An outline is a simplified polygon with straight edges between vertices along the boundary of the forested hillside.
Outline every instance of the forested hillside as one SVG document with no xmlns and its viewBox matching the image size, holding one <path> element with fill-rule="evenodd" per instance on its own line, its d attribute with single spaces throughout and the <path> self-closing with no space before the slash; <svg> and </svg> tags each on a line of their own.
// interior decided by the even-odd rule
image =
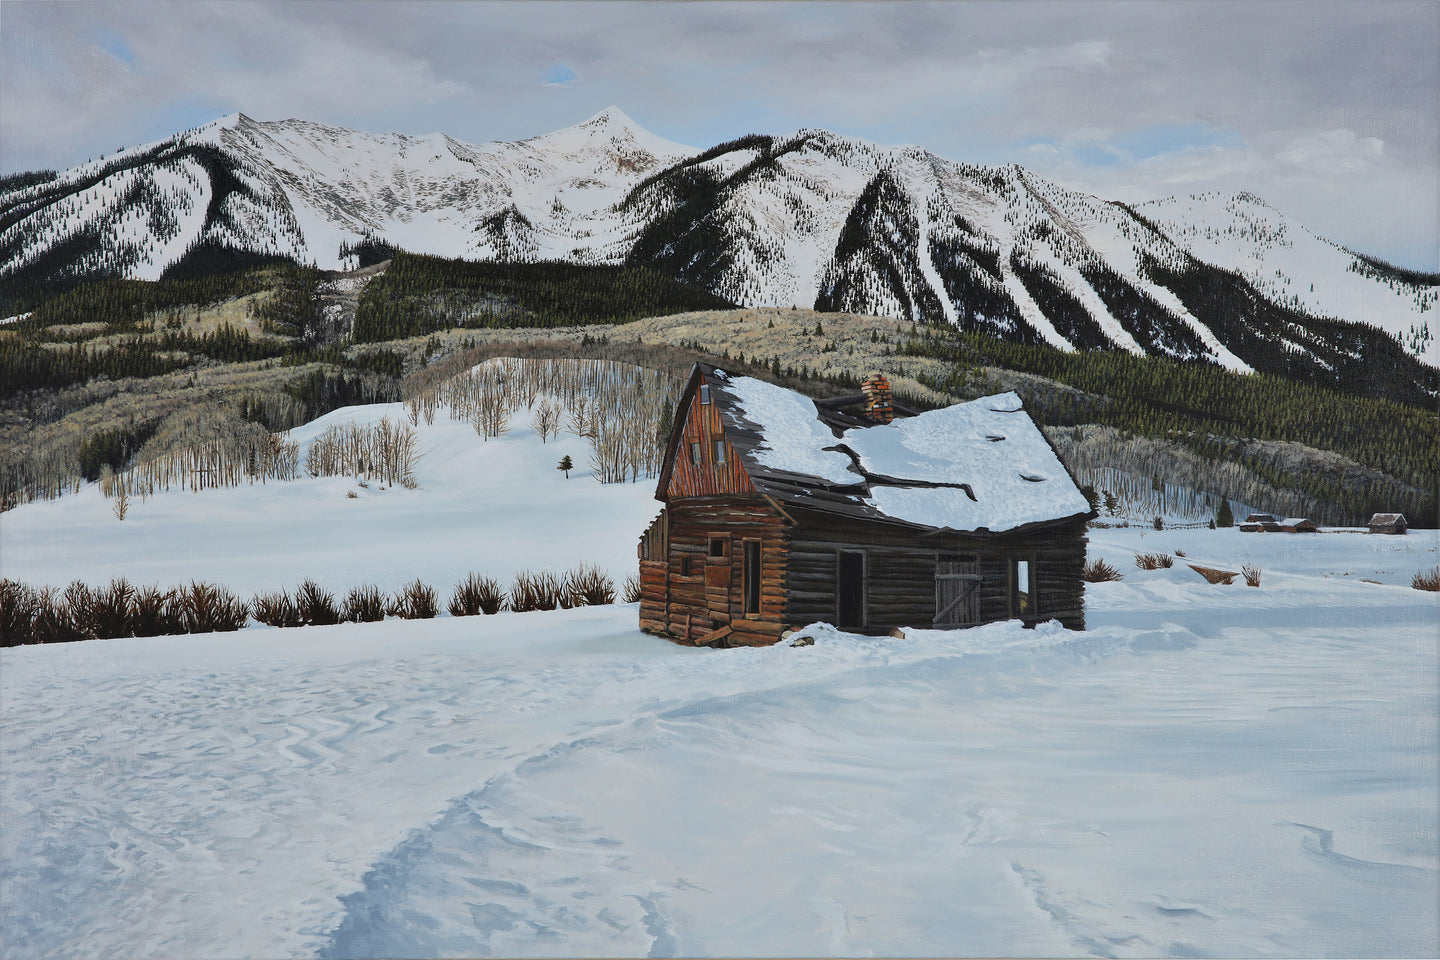
<svg viewBox="0 0 1440 960">
<path fill-rule="evenodd" d="M 342 405 L 401 399 L 403 378 L 431 368 L 433 361 L 504 355 L 596 356 L 673 370 L 698 357 L 821 396 L 852 388 L 869 369 L 885 370 L 906 402 L 923 407 L 1007 389 L 1017 390 L 1078 475 L 1117 494 L 1157 491 L 1157 503 L 1185 493 L 1188 510 L 1213 514 L 1225 498 L 1285 513 L 1305 512 L 1324 523 L 1357 523 L 1379 510 L 1401 511 L 1416 525 L 1435 524 L 1440 455 L 1436 413 L 1426 405 L 1360 397 L 1278 376 L 1234 372 L 1212 363 L 1142 356 L 1116 349 L 1067 350 L 1001 329 L 968 332 L 951 326 L 808 310 L 745 310 L 644 267 L 475 263 L 395 252 L 390 262 L 345 276 L 287 264 L 191 279 L 93 281 L 38 303 L 30 316 L 0 327 L 0 504 L 60 494 L 76 484 L 196 444 L 220 444 L 235 455 L 252 456 L 265 431 L 288 429 Z M 1047 273 L 1025 269 L 1020 276 L 1043 297 Z M 1020 320 L 997 308 L 995 320 Z"/>
<path fill-rule="evenodd" d="M 694 310 L 731 308 L 734 304 L 703 289 L 681 283 L 647 267 L 586 265 L 560 262 L 520 263 L 475 262 L 397 252 L 384 273 L 366 286 L 356 312 L 353 336 L 356 343 L 396 340 L 454 327 L 553 327 L 626 322 L 637 318 Z"/>
</svg>

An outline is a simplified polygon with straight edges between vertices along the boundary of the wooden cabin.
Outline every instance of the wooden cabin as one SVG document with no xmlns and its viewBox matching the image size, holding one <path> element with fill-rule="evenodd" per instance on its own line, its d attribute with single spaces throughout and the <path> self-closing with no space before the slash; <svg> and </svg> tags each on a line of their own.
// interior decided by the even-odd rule
<svg viewBox="0 0 1440 960">
<path fill-rule="evenodd" d="M 695 645 L 764 645 L 776 642 L 787 629 L 823 620 L 849 631 L 877 634 L 899 627 L 951 628 L 1017 618 L 1029 625 L 1053 619 L 1082 630 L 1086 522 L 1096 515 L 1015 393 L 1006 393 L 920 414 L 893 401 L 885 378 L 872 374 L 857 395 L 818 401 L 760 380 L 697 364 L 680 400 L 655 495 L 665 506 L 640 539 L 641 629 Z"/>
<path fill-rule="evenodd" d="M 1269 514 L 1251 514 L 1238 527 L 1243 532 L 1319 533 L 1319 528 L 1317 524 L 1305 518 L 1278 518 Z"/>
<path fill-rule="evenodd" d="M 1368 523 L 1368 533 L 1375 534 L 1404 535 L 1407 531 L 1407 520 L 1402 514 L 1394 513 L 1375 513 Z"/>
</svg>

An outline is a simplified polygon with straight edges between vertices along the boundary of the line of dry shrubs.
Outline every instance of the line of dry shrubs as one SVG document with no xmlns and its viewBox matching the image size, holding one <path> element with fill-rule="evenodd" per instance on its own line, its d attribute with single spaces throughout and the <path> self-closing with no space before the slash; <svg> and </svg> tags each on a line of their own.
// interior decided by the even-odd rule
<svg viewBox="0 0 1440 960">
<path fill-rule="evenodd" d="M 1155 553 L 1135 554 L 1135 561 L 1138 568 L 1145 570 L 1154 570 L 1163 568 L 1167 569 L 1173 567 L 1175 558 L 1167 554 Z"/>
<path fill-rule="evenodd" d="M 1412 579 L 1412 587 L 1419 590 L 1435 592 L 1440 592 L 1440 567 L 1435 567 L 1428 571 L 1417 572 Z"/>
<path fill-rule="evenodd" d="M 122 577 L 101 588 L 92 588 L 77 580 L 62 591 L 52 587 L 35 588 L 9 579 L 0 580 L 0 646 L 70 641 L 240 630 L 249 618 L 278 628 L 380 621 L 390 616 L 406 619 L 436 618 L 440 610 L 437 592 L 417 578 L 388 596 L 372 584 L 351 588 L 341 601 L 308 577 L 292 592 L 282 590 L 257 592 L 248 604 L 220 586 L 197 582 L 163 591 L 156 586 L 135 587 Z M 519 572 L 508 593 L 495 579 L 472 572 L 457 585 L 446 609 L 453 616 L 562 609 L 615 603 L 616 591 L 613 579 L 597 566 L 583 564 L 564 574 Z M 639 601 L 639 579 L 632 575 L 623 585 L 624 603 Z"/>
<path fill-rule="evenodd" d="M 9 579 L 0 580 L 0 646 L 85 640 L 233 631 L 245 626 L 250 607 L 222 586 L 196 582 L 162 591 L 156 585 L 136 587 L 119 577 L 104 587 L 92 588 L 77 580 L 63 590 L 52 587 L 35 588 Z"/>
</svg>

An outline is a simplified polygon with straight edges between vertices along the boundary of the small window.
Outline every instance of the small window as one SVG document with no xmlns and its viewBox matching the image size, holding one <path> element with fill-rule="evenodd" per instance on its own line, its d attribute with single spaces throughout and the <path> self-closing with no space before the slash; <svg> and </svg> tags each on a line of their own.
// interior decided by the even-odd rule
<svg viewBox="0 0 1440 960">
<path fill-rule="evenodd" d="M 710 404 L 710 389 L 708 384 L 701 384 L 699 388 L 700 404 Z"/>
<path fill-rule="evenodd" d="M 695 441 L 690 443 L 690 454 L 692 462 L 697 467 L 702 464 L 702 450 L 700 442 Z"/>
<path fill-rule="evenodd" d="M 680 576 L 687 577 L 691 575 L 691 556 L 687 553 L 682 553 L 680 557 Z"/>
<path fill-rule="evenodd" d="M 722 439 L 714 439 L 713 443 L 714 461 L 717 465 L 726 463 L 726 442 Z"/>
<path fill-rule="evenodd" d="M 709 541 L 709 556 L 713 558 L 722 558 L 727 556 L 728 552 L 728 539 L 724 538 L 711 538 Z"/>
</svg>

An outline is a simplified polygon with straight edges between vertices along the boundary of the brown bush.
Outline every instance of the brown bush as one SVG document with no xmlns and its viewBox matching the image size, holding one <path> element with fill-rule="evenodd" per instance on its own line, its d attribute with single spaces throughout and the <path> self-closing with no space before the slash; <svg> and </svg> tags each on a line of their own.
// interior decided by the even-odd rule
<svg viewBox="0 0 1440 960">
<path fill-rule="evenodd" d="M 294 604 L 304 623 L 308 625 L 330 625 L 340 622 L 341 615 L 335 604 L 333 595 L 319 586 L 314 580 L 306 578 L 296 589 Z"/>
<path fill-rule="evenodd" d="M 31 642 L 32 630 L 38 599 L 33 589 L 22 583 L 6 578 L 0 580 L 0 646 L 14 646 Z"/>
<path fill-rule="evenodd" d="M 251 615 L 261 623 L 280 628 L 292 628 L 304 625 L 305 620 L 287 591 L 280 590 L 268 593 L 257 593 L 251 600 Z"/>
<path fill-rule="evenodd" d="M 131 598 L 130 613 L 130 626 L 132 634 L 137 637 L 173 635 L 185 632 L 182 605 L 174 589 L 161 591 L 157 585 L 136 588 Z"/>
<path fill-rule="evenodd" d="M 71 624 L 81 639 L 89 639 L 97 636 L 94 623 L 96 603 L 95 591 L 81 581 L 77 580 L 71 582 L 63 592 L 62 600 Z"/>
<path fill-rule="evenodd" d="M 1241 571 L 1247 585 L 1253 587 L 1259 587 L 1261 582 L 1261 568 L 1246 565 L 1242 565 Z"/>
<path fill-rule="evenodd" d="M 1082 579 L 1087 582 L 1111 582 L 1123 580 L 1123 575 L 1115 568 L 1102 559 L 1098 558 L 1086 563 L 1082 572 Z"/>
<path fill-rule="evenodd" d="M 248 619 L 249 611 L 248 605 L 222 586 L 191 581 L 189 586 L 178 588 L 177 592 L 182 608 L 183 624 L 187 633 L 225 632 L 236 631 L 243 627 Z"/>
<path fill-rule="evenodd" d="M 1150 553 L 1135 555 L 1135 562 L 1138 567 L 1145 570 L 1166 569 L 1173 567 L 1174 558 L 1168 554 Z"/>
<path fill-rule="evenodd" d="M 566 573 L 562 587 L 562 593 L 568 602 L 563 606 L 570 607 L 589 605 L 604 605 L 613 604 L 615 600 L 615 587 L 613 579 L 597 566 L 583 564 L 577 568 Z"/>
<path fill-rule="evenodd" d="M 418 578 L 399 589 L 394 596 L 387 612 L 405 619 L 433 619 L 438 613 L 438 600 L 434 588 L 424 584 Z"/>
<path fill-rule="evenodd" d="M 506 601 L 504 590 L 496 580 L 473 572 L 457 585 L 447 608 L 452 616 L 471 616 L 483 613 L 489 615 L 495 614 L 504 607 Z"/>
<path fill-rule="evenodd" d="M 526 612 L 540 610 L 553 610 L 563 605 L 570 606 L 565 600 L 562 581 L 555 575 L 547 571 L 532 573 L 528 571 L 519 571 L 516 575 L 510 591 L 510 601 L 511 609 L 517 612 Z"/>
<path fill-rule="evenodd" d="M 635 603 L 641 601 L 641 583 L 638 575 L 632 575 L 626 578 L 623 587 L 623 603 Z"/>
<path fill-rule="evenodd" d="M 348 592 L 343 604 L 342 615 L 347 622 L 377 622 L 385 619 L 386 607 L 384 596 L 375 585 L 362 585 L 353 588 Z"/>
<path fill-rule="evenodd" d="M 1440 592 L 1440 567 L 1435 567 L 1428 571 L 1417 572 L 1412 579 L 1412 587 L 1419 590 L 1435 592 Z"/>
<path fill-rule="evenodd" d="M 134 594 L 134 589 L 125 578 L 113 578 L 107 587 L 94 592 L 90 613 L 90 631 L 95 638 L 110 639 L 130 636 L 131 604 Z"/>
</svg>

